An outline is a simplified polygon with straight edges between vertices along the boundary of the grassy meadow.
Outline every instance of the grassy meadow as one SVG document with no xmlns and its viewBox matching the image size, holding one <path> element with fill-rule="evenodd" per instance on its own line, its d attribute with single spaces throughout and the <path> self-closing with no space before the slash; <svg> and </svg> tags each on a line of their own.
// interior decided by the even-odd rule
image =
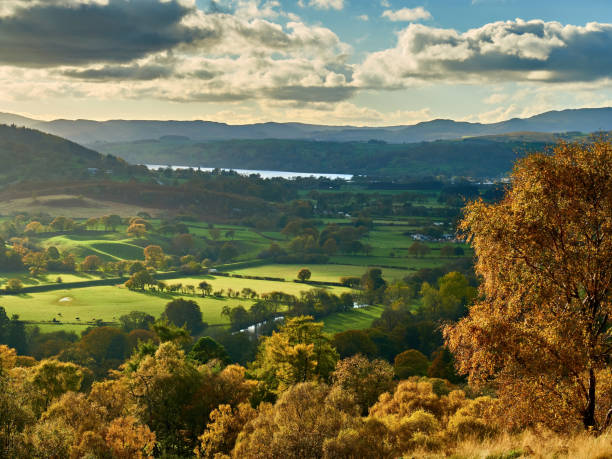
<svg viewBox="0 0 612 459">
<path fill-rule="evenodd" d="M 341 277 L 361 277 L 369 266 L 329 264 L 316 265 L 304 264 L 306 265 L 277 264 L 267 265 L 233 270 L 229 272 L 236 274 L 254 276 L 266 276 L 278 278 L 282 278 L 286 280 L 293 280 L 297 278 L 297 274 L 301 268 L 307 267 L 312 273 L 310 280 L 325 282 L 339 282 Z M 408 272 L 402 269 L 382 268 L 383 276 L 387 281 L 390 281 L 403 278 Z"/>
<path fill-rule="evenodd" d="M 119 317 L 132 311 L 141 311 L 157 317 L 162 313 L 166 304 L 176 298 L 184 298 L 196 301 L 202 310 L 203 320 L 210 325 L 224 325 L 228 323 L 227 318 L 220 313 L 225 305 L 233 307 L 241 304 L 248 308 L 254 301 L 242 298 L 215 297 L 211 296 L 202 298 L 199 293 L 192 295 L 131 291 L 121 285 L 115 286 L 99 286 L 2 296 L 1 303 L 8 315 L 18 314 L 22 320 L 41 326 L 46 330 L 76 330 L 83 329 L 96 320 L 107 322 L 117 322 Z M 315 287 L 299 283 L 266 281 L 243 279 L 220 276 L 195 276 L 164 281 L 169 284 L 192 285 L 196 287 L 200 281 L 205 280 L 210 283 L 215 291 L 223 290 L 226 295 L 228 289 L 239 291 L 248 287 L 260 294 L 276 291 L 297 295 L 301 292 Z M 335 294 L 351 291 L 341 287 L 325 287 Z"/>
<path fill-rule="evenodd" d="M 369 328 L 374 320 L 380 317 L 385 307 L 379 305 L 360 308 L 349 312 L 334 313 L 324 318 L 324 326 L 323 331 L 332 334 L 348 330 L 357 330 Z"/>
<path fill-rule="evenodd" d="M 8 315 L 18 314 L 22 320 L 32 323 L 46 322 L 45 327 L 53 330 L 66 329 L 76 330 L 85 328 L 88 322 L 99 320 L 106 322 L 117 322 L 119 317 L 132 311 L 141 311 L 157 317 L 162 313 L 166 304 L 173 299 L 181 297 L 196 301 L 202 310 L 203 320 L 211 325 L 228 324 L 227 318 L 221 315 L 221 310 L 225 305 L 232 306 L 242 304 L 246 307 L 250 306 L 251 300 L 228 298 L 202 297 L 189 295 L 176 295 L 131 291 L 122 286 L 101 286 L 61 290 L 2 297 L 2 304 Z M 59 320 L 59 324 L 52 323 L 53 319 Z"/>
</svg>

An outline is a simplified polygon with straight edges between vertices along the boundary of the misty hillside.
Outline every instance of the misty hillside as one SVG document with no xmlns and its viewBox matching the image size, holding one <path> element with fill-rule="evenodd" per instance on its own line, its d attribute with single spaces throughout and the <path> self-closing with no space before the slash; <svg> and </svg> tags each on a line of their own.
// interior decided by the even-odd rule
<svg viewBox="0 0 612 459">
<path fill-rule="evenodd" d="M 85 178 L 90 176 L 98 170 L 104 173 L 108 172 L 113 174 L 125 172 L 130 166 L 123 161 L 112 156 L 106 156 L 67 140 L 31 129 L 0 125 L 0 161 L 2 167 L 0 171 L 0 184 L 12 183 L 24 180 L 54 180 L 64 178 Z"/>
<path fill-rule="evenodd" d="M 593 132 L 612 129 L 612 108 L 552 111 L 524 119 L 516 118 L 493 124 L 458 122 L 451 120 L 434 120 L 407 126 L 371 127 L 329 126 L 294 123 L 264 123 L 245 125 L 233 125 L 204 121 L 158 121 L 114 120 L 101 122 L 86 120 L 57 120 L 45 122 L 9 114 L 0 114 L 0 121 L 38 129 L 86 145 L 110 142 L 126 142 L 149 139 L 158 139 L 164 136 L 183 136 L 195 141 L 252 139 L 291 139 L 341 142 L 379 140 L 391 143 L 407 143 L 500 134 L 522 131 L 545 132 L 549 133 L 570 131 Z"/>
</svg>

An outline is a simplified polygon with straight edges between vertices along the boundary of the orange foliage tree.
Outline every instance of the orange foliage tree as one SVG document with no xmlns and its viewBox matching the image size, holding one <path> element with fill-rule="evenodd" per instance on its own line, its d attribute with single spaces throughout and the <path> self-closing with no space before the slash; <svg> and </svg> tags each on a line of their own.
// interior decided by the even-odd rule
<svg viewBox="0 0 612 459">
<path fill-rule="evenodd" d="M 601 138 L 587 144 L 559 144 L 552 151 L 530 155 L 519 161 L 512 174 L 512 185 L 501 202 L 489 205 L 481 201 L 469 203 L 460 227 L 471 240 L 476 254 L 476 271 L 482 278 L 480 298 L 471 306 L 468 317 L 445 329 L 445 338 L 457 361 L 459 370 L 468 374 L 472 383 L 491 383 L 507 411 L 507 419 L 516 426 L 542 423 L 557 429 L 577 428 L 596 429 L 606 424 L 606 414 L 610 407 L 609 365 L 612 348 L 610 331 L 612 280 L 612 145 Z"/>
</svg>

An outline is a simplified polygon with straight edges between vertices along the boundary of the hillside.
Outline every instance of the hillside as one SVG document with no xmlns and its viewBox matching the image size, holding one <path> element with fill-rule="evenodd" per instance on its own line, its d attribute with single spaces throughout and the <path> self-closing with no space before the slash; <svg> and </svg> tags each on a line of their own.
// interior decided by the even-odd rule
<svg viewBox="0 0 612 459">
<path fill-rule="evenodd" d="M 90 177 L 99 171 L 108 175 L 124 174 L 130 167 L 126 162 L 113 156 L 104 155 L 67 140 L 35 130 L 4 125 L 0 125 L 0 161 L 2 165 L 0 172 L 0 184 L 7 184 L 26 180 L 41 181 L 62 179 L 69 178 L 73 179 Z"/>
<path fill-rule="evenodd" d="M 309 172 L 318 173 L 337 173 L 392 176 L 403 175 L 417 176 L 442 174 L 450 176 L 497 177 L 510 171 L 516 158 L 526 152 L 540 150 L 553 143 L 555 138 L 551 136 L 541 139 L 533 136 L 519 137 L 501 136 L 493 139 L 479 138 L 450 141 L 423 142 L 410 144 L 388 144 L 381 142 L 321 142 L 297 140 L 237 140 L 202 142 L 173 138 L 157 140 L 99 145 L 100 151 L 125 158 L 128 162 L 137 164 L 180 165 L 184 166 Z"/>
<path fill-rule="evenodd" d="M 11 123 L 37 129 L 66 138 L 81 144 L 90 145 L 109 142 L 126 142 L 149 139 L 158 139 L 164 136 L 183 136 L 195 141 L 252 139 L 291 139 L 344 142 L 355 141 L 381 140 L 390 143 L 407 143 L 500 134 L 521 131 L 544 132 L 550 133 L 571 131 L 592 132 L 603 130 L 612 130 L 612 108 L 580 109 L 547 112 L 528 118 L 516 118 L 492 124 L 461 122 L 443 119 L 432 120 L 411 125 L 380 127 L 331 126 L 296 123 L 265 123 L 237 125 L 204 121 L 166 121 L 120 120 L 99 121 L 62 119 L 46 122 L 0 112 L 0 122 Z"/>
</svg>

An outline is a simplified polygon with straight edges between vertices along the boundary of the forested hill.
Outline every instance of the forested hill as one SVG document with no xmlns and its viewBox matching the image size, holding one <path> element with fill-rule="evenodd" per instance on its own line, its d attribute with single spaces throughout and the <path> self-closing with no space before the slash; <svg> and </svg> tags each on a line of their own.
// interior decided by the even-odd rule
<svg viewBox="0 0 612 459">
<path fill-rule="evenodd" d="M 113 175 L 124 175 L 131 167 L 126 162 L 113 156 L 104 155 L 59 137 L 31 129 L 5 125 L 0 125 L 0 162 L 2 166 L 0 170 L 0 184 L 12 183 L 26 180 L 41 181 L 62 179 L 66 178 L 75 179 L 80 179 L 100 174 Z"/>
<path fill-rule="evenodd" d="M 516 158 L 528 152 L 542 150 L 556 141 L 553 136 L 532 138 L 528 136 L 507 137 L 502 136 L 495 138 L 473 138 L 455 141 L 442 141 L 407 144 L 387 144 L 383 142 L 323 142 L 273 139 L 265 140 L 239 140 L 204 142 L 196 142 L 175 137 L 149 141 L 100 145 L 100 151 L 114 154 L 133 164 L 175 165 L 245 169 L 394 176 L 403 175 L 415 176 L 434 175 L 488 177 L 497 177 L 509 173 Z"/>
</svg>

